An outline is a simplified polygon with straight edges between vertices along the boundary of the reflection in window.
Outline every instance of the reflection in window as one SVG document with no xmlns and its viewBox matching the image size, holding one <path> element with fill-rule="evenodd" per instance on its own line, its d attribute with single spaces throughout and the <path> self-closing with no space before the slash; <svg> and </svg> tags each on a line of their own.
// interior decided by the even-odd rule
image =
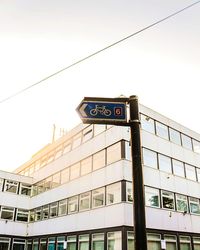
<svg viewBox="0 0 200 250">
<path fill-rule="evenodd" d="M 191 138 L 183 134 L 181 135 L 182 141 L 182 143 L 183 147 L 188 148 L 186 149 L 192 150 L 192 142 Z"/>
<path fill-rule="evenodd" d="M 196 214 L 200 214 L 200 208 L 199 199 L 191 197 L 189 197 L 189 201 L 190 213 Z"/>
<path fill-rule="evenodd" d="M 195 167 L 191 166 L 192 165 L 185 164 L 186 175 L 186 179 L 187 177 L 188 179 L 196 181 L 196 176 Z"/>
<path fill-rule="evenodd" d="M 176 199 L 177 211 L 187 213 L 188 211 L 188 206 L 187 197 L 183 195 L 177 194 L 176 195 Z"/>
<path fill-rule="evenodd" d="M 13 220 L 14 216 L 14 208 L 8 207 L 1 207 L 1 219 L 12 220 Z"/>
<path fill-rule="evenodd" d="M 119 142 L 107 148 L 107 164 L 110 164 L 119 160 L 122 158 L 121 149 L 121 142 Z"/>
<path fill-rule="evenodd" d="M 154 152 L 145 148 L 143 148 L 143 161 L 145 166 L 148 166 L 153 168 L 157 168 L 157 153 Z"/>
<path fill-rule="evenodd" d="M 173 169 L 173 173 L 178 176 L 183 177 L 185 177 L 185 173 L 184 166 L 183 162 L 172 159 Z"/>
<path fill-rule="evenodd" d="M 105 188 L 103 187 L 104 188 L 100 188 L 92 191 L 92 206 L 93 208 L 100 207 L 104 205 L 105 205 Z"/>
<path fill-rule="evenodd" d="M 174 200 L 174 194 L 172 192 L 164 191 L 162 189 L 162 207 L 168 209 L 172 209 L 173 211 L 175 207 Z"/>
<path fill-rule="evenodd" d="M 68 199 L 68 214 L 74 213 L 78 212 L 78 196 L 75 196 Z"/>
<path fill-rule="evenodd" d="M 92 234 L 92 250 L 104 250 L 104 234 L 102 233 L 98 233 L 96 234 Z"/>
<path fill-rule="evenodd" d="M 79 210 L 82 211 L 90 209 L 90 207 L 91 193 L 89 192 L 85 192 L 87 193 L 80 194 L 79 199 Z"/>
<path fill-rule="evenodd" d="M 106 188 L 106 201 L 107 205 L 120 202 L 121 200 L 121 183 L 119 182 L 111 185 L 108 185 Z"/>
<path fill-rule="evenodd" d="M 169 140 L 168 127 L 165 125 L 161 123 L 156 121 L 156 134 L 161 137 L 165 139 Z"/>
<path fill-rule="evenodd" d="M 178 131 L 171 128 L 169 128 L 170 137 L 170 141 L 179 145 L 181 145 L 181 136 L 179 131 L 178 133 Z"/>
<path fill-rule="evenodd" d="M 143 130 L 144 128 L 144 130 L 149 132 L 155 134 L 155 127 L 154 120 L 149 117 L 145 115 L 141 114 L 141 126 Z"/>
<path fill-rule="evenodd" d="M 169 157 L 159 154 L 158 153 L 159 165 L 159 169 L 168 173 L 172 173 L 171 160 Z"/>
<path fill-rule="evenodd" d="M 156 207 L 160 207 L 160 199 L 159 190 L 157 189 L 152 188 L 148 187 L 145 187 L 145 200 L 146 206 Z"/>
<path fill-rule="evenodd" d="M 94 154 L 93 157 L 93 170 L 96 170 L 105 166 L 105 149 L 101 151 L 98 151 L 100 152 Z"/>
<path fill-rule="evenodd" d="M 119 231 L 117 232 L 109 232 L 107 235 L 107 249 L 110 250 L 115 250 L 122 249 L 122 239 L 121 232 Z"/>
</svg>

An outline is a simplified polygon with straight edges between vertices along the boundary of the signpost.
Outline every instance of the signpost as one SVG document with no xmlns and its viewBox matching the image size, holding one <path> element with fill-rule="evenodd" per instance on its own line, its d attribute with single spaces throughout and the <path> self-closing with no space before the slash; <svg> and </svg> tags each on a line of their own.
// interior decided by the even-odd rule
<svg viewBox="0 0 200 250">
<path fill-rule="evenodd" d="M 133 194 L 134 199 L 133 203 L 134 207 L 134 223 L 135 245 L 135 250 L 147 250 L 146 226 L 145 213 L 144 187 L 143 182 L 142 154 L 141 151 L 140 124 L 138 101 L 137 96 L 131 96 L 128 98 L 108 98 L 86 97 L 83 100 L 77 108 L 77 111 L 82 119 L 83 123 L 96 124 L 109 124 L 121 126 L 130 126 L 131 130 L 131 142 L 132 164 L 132 172 Z M 129 104 L 129 110 L 130 116 L 128 121 L 127 117 L 127 107 Z"/>
</svg>

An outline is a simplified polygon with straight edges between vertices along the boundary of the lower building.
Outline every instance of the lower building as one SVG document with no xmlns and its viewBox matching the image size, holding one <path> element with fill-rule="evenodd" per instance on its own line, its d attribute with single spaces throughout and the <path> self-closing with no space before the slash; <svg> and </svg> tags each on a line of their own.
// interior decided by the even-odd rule
<svg viewBox="0 0 200 250">
<path fill-rule="evenodd" d="M 130 149 L 130 132 L 128 127 L 121 127 L 106 125 L 85 125 L 81 124 L 54 142 L 49 144 L 39 151 L 27 162 L 18 168 L 14 173 L 0 172 L 0 249 L 29 250 L 60 250 L 64 249 L 71 250 L 134 250 L 133 209 L 132 186 L 132 167 Z M 140 104 L 144 189 L 145 197 L 146 225 L 148 245 L 149 250 L 165 249 L 170 250 L 200 250 L 200 135 Z"/>
</svg>

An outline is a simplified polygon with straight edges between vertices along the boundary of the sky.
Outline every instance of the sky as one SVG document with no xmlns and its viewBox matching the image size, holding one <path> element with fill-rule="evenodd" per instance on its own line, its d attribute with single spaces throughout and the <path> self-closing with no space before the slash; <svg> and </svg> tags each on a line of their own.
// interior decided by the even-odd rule
<svg viewBox="0 0 200 250">
<path fill-rule="evenodd" d="M 140 103 L 147 106 L 195 131 L 200 133 L 199 96 L 200 88 L 200 3 L 189 9 L 77 65 L 6 101 L 0 103 L 0 115 L 1 119 L 0 128 L 0 170 L 12 171 L 30 159 L 33 154 L 52 140 L 53 124 L 57 126 L 57 133 L 61 127 L 68 131 L 81 122 L 79 117 L 75 110 L 84 96 L 99 97 L 112 97 L 137 95 Z M 190 0 L 103 0 L 99 1 L 85 0 L 42 0 L 19 0 L 15 1 L 7 0 L 0 0 L 0 101 L 81 59 L 191 4 L 195 2 Z"/>
</svg>

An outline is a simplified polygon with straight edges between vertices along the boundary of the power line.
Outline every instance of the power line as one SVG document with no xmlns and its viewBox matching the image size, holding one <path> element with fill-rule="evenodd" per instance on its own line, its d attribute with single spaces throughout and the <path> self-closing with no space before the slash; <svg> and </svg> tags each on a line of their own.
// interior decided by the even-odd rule
<svg viewBox="0 0 200 250">
<path fill-rule="evenodd" d="M 83 62 L 112 47 L 113 47 L 118 44 L 150 28 L 170 18 L 190 8 L 199 3 L 200 3 L 200 0 L 199 0 L 167 16 L 135 32 L 113 43 L 91 54 L 59 70 L 35 83 L 9 96 L 4 99 L 0 100 L 0 104 L 1 103 L 5 102 L 14 97 L 28 90 L 53 77 L 70 68 L 74 67 L 74 66 Z"/>
</svg>

